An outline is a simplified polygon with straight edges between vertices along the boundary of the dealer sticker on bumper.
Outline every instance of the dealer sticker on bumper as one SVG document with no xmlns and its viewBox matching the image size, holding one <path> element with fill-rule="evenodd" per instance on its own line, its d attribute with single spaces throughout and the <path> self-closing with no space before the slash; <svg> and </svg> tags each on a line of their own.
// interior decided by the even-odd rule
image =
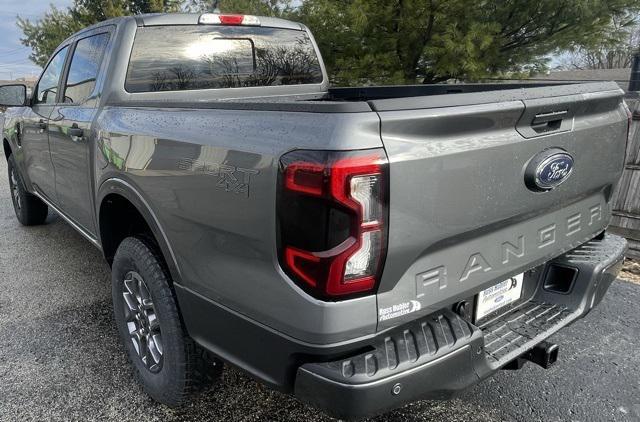
<svg viewBox="0 0 640 422">
<path fill-rule="evenodd" d="M 476 320 L 479 320 L 503 307 L 508 305 L 516 301 L 521 297 L 523 284 L 523 274 L 519 274 L 509 279 L 499 283 L 479 293 L 477 300 L 476 311 Z"/>
</svg>

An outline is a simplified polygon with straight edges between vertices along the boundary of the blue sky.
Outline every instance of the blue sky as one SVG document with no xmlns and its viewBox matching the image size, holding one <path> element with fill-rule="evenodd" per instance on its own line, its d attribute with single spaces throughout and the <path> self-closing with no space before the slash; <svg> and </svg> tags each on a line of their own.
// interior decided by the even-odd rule
<svg viewBox="0 0 640 422">
<path fill-rule="evenodd" d="M 45 11 L 49 10 L 51 3 L 59 8 L 64 8 L 70 6 L 74 0 L 0 0 L 0 30 L 2 34 L 0 38 L 0 80 L 4 80 L 33 74 L 37 76 L 41 70 L 39 67 L 34 65 L 28 58 L 31 51 L 29 47 L 25 47 L 19 42 L 22 35 L 21 31 L 16 24 L 16 16 L 18 15 L 31 20 L 36 20 L 44 15 Z"/>
</svg>

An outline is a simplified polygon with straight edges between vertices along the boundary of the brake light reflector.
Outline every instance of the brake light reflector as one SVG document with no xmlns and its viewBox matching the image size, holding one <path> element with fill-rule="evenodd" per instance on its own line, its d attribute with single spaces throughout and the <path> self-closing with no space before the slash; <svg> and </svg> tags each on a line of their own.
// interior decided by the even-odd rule
<svg viewBox="0 0 640 422">
<path fill-rule="evenodd" d="M 380 250 L 381 234 L 379 230 L 363 232 L 360 241 L 361 242 L 357 250 L 349 259 L 346 264 L 344 279 L 346 281 L 356 280 L 365 277 L 372 277 L 375 271 L 373 267 L 376 262 L 375 257 L 376 251 Z"/>
<path fill-rule="evenodd" d="M 203 14 L 199 17 L 199 24 L 226 25 L 232 25 L 255 26 L 260 26 L 261 24 L 259 19 L 255 16 L 249 15 L 227 14 L 216 14 L 209 13 Z"/>
<path fill-rule="evenodd" d="M 383 209 L 380 205 L 380 203 L 375 200 L 380 197 L 381 182 L 381 178 L 379 174 L 372 174 L 372 175 L 353 177 L 350 182 L 350 191 L 351 196 L 360 206 L 362 214 L 362 222 L 367 225 L 378 224 L 381 222 Z"/>
<path fill-rule="evenodd" d="M 243 23 L 244 17 L 243 15 L 220 15 L 219 17 L 221 24 L 228 25 L 240 25 Z"/>
<path fill-rule="evenodd" d="M 335 299 L 374 293 L 379 280 L 386 254 L 388 198 L 388 165 L 385 152 L 381 149 L 353 152 L 295 151 L 281 158 L 281 178 L 278 202 L 279 248 L 282 268 L 298 285 L 314 296 L 325 299 Z"/>
</svg>

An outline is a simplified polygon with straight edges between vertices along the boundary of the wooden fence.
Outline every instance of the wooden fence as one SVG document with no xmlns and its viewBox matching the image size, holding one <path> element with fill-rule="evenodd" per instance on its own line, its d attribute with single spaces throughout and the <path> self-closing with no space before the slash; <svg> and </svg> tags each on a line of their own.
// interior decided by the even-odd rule
<svg viewBox="0 0 640 422">
<path fill-rule="evenodd" d="M 636 93 L 628 93 L 626 101 L 633 113 L 633 117 L 625 163 L 625 170 L 613 199 L 613 218 L 609 230 L 627 238 L 630 245 L 629 257 L 640 259 L 640 99 Z"/>
</svg>

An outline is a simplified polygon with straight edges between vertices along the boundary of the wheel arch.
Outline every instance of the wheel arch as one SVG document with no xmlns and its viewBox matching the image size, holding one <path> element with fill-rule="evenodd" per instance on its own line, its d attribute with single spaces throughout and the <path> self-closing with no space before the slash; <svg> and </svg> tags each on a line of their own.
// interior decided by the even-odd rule
<svg viewBox="0 0 640 422">
<path fill-rule="evenodd" d="M 181 274 L 174 254 L 167 237 L 156 215 L 149 204 L 133 185 L 121 179 L 111 178 L 102 183 L 98 191 L 96 204 L 98 204 L 97 215 L 99 236 L 105 258 L 111 266 L 116 251 L 119 244 L 124 238 L 137 233 L 124 229 L 119 229 L 113 225 L 117 224 L 117 218 L 123 212 L 129 211 L 122 207 L 129 207 L 138 214 L 131 218 L 141 218 L 153 239 L 157 245 L 168 268 L 173 282 L 181 284 Z"/>
</svg>

